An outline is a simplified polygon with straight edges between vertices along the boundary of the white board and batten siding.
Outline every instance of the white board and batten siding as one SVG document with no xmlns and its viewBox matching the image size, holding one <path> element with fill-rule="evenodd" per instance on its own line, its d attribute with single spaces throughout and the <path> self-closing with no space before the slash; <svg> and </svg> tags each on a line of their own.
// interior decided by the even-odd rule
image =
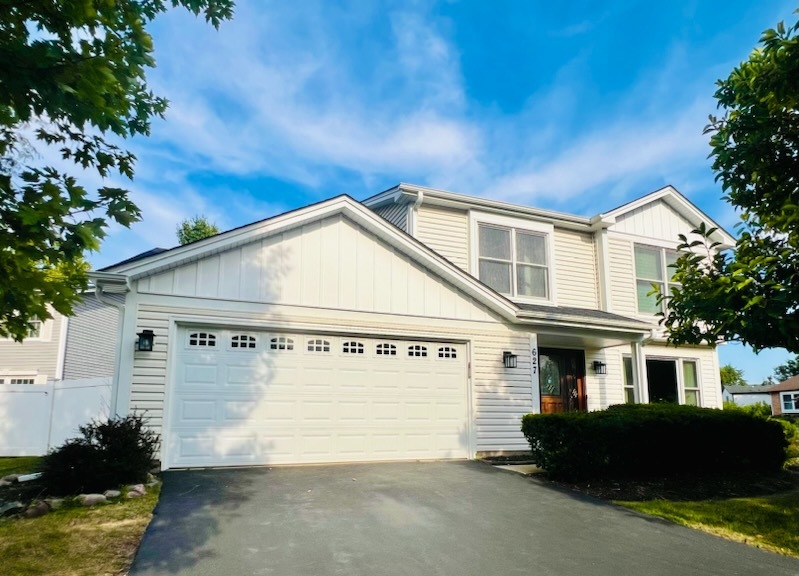
<svg viewBox="0 0 799 576">
<path fill-rule="evenodd" d="M 174 322 L 182 327 L 181 318 L 204 318 L 209 325 L 246 325 L 252 321 L 252 329 L 269 330 L 271 322 L 287 331 L 314 332 L 343 336 L 361 331 L 373 336 L 459 342 L 471 354 L 470 423 L 474 451 L 526 449 L 526 444 L 519 428 L 521 415 L 532 411 L 529 334 L 504 325 L 495 314 L 347 219 L 337 216 L 268 238 L 137 281 L 137 331 L 146 328 L 156 331 L 154 351 L 134 353 L 130 399 L 132 409 L 146 410 L 154 428 L 159 429 L 163 423 L 166 383 L 170 377 L 168 364 L 177 354 L 168 338 Z M 502 367 L 502 351 L 511 350 L 519 356 L 519 367 L 511 371 Z"/>
<path fill-rule="evenodd" d="M 374 209 L 374 212 L 398 228 L 406 232 L 408 231 L 408 221 L 410 205 L 406 203 L 392 203 Z"/>
<path fill-rule="evenodd" d="M 661 200 L 656 200 L 645 205 L 618 216 L 611 229 L 616 232 L 665 241 L 679 243 L 678 234 L 689 234 L 697 225 L 687 220 L 674 209 Z"/>
</svg>

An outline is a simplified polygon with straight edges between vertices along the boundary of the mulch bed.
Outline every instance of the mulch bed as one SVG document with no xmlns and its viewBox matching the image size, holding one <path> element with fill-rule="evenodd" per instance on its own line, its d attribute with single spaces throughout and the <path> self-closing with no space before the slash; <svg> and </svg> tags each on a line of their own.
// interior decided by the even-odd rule
<svg viewBox="0 0 799 576">
<path fill-rule="evenodd" d="M 699 476 L 691 475 L 676 475 L 668 478 L 604 479 L 581 482 L 566 482 L 551 480 L 544 472 L 535 476 L 556 486 L 606 500 L 631 501 L 643 501 L 659 499 L 686 501 L 763 496 L 787 491 L 799 488 L 799 474 L 788 472 L 769 474 L 759 474 L 744 472 L 735 474 L 724 474 Z"/>
</svg>

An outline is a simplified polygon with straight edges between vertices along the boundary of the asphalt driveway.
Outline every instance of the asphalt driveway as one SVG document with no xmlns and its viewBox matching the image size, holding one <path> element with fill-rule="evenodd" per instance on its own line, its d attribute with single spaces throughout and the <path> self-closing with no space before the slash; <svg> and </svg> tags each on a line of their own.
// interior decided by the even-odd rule
<svg viewBox="0 0 799 576">
<path fill-rule="evenodd" d="M 432 462 L 183 471 L 165 473 L 161 499 L 130 572 L 131 576 L 174 575 L 398 575 L 608 575 L 617 576 L 698 575 L 797 576 L 799 561 L 629 512 L 601 502 L 549 488 L 538 481 L 495 469 L 480 462 Z"/>
</svg>

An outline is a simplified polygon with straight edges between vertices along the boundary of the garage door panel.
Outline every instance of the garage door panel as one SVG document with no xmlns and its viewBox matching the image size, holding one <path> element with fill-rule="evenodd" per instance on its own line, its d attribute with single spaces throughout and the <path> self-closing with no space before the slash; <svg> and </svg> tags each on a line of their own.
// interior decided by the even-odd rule
<svg viewBox="0 0 799 576">
<path fill-rule="evenodd" d="M 460 458 L 468 456 L 468 432 L 465 349 L 462 345 L 406 342 L 396 340 L 292 335 L 294 349 L 270 350 L 272 339 L 287 337 L 268 333 L 247 332 L 256 338 L 257 347 L 230 349 L 231 334 L 223 330 L 207 328 L 221 344 L 214 351 L 185 349 L 177 355 L 176 381 L 173 387 L 167 443 L 169 467 L 435 458 Z M 363 354 L 344 354 L 345 343 L 355 350 L 353 342 L 363 345 Z M 408 351 L 419 355 L 424 348 L 428 356 L 408 356 Z M 442 347 L 450 357 L 437 356 Z"/>
</svg>

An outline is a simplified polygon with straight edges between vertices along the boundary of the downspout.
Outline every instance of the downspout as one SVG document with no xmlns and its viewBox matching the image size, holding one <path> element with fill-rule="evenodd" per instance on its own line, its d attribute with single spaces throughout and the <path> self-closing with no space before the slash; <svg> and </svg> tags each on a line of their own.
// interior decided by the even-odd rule
<svg viewBox="0 0 799 576">
<path fill-rule="evenodd" d="M 424 197 L 423 191 L 419 190 L 416 194 L 416 199 L 411 208 L 411 216 L 409 230 L 409 235 L 416 237 L 417 230 L 418 210 L 423 201 Z"/>
<path fill-rule="evenodd" d="M 102 286 L 100 282 L 95 282 L 95 295 L 98 301 L 106 305 L 116 307 L 118 311 L 118 323 L 117 344 L 115 348 L 115 353 L 114 370 L 112 375 L 111 398 L 109 409 L 109 416 L 113 416 L 116 410 L 119 392 L 119 388 L 121 363 L 121 348 L 122 338 L 124 334 L 125 313 L 126 307 L 124 303 L 108 299 L 102 291 Z"/>
</svg>

